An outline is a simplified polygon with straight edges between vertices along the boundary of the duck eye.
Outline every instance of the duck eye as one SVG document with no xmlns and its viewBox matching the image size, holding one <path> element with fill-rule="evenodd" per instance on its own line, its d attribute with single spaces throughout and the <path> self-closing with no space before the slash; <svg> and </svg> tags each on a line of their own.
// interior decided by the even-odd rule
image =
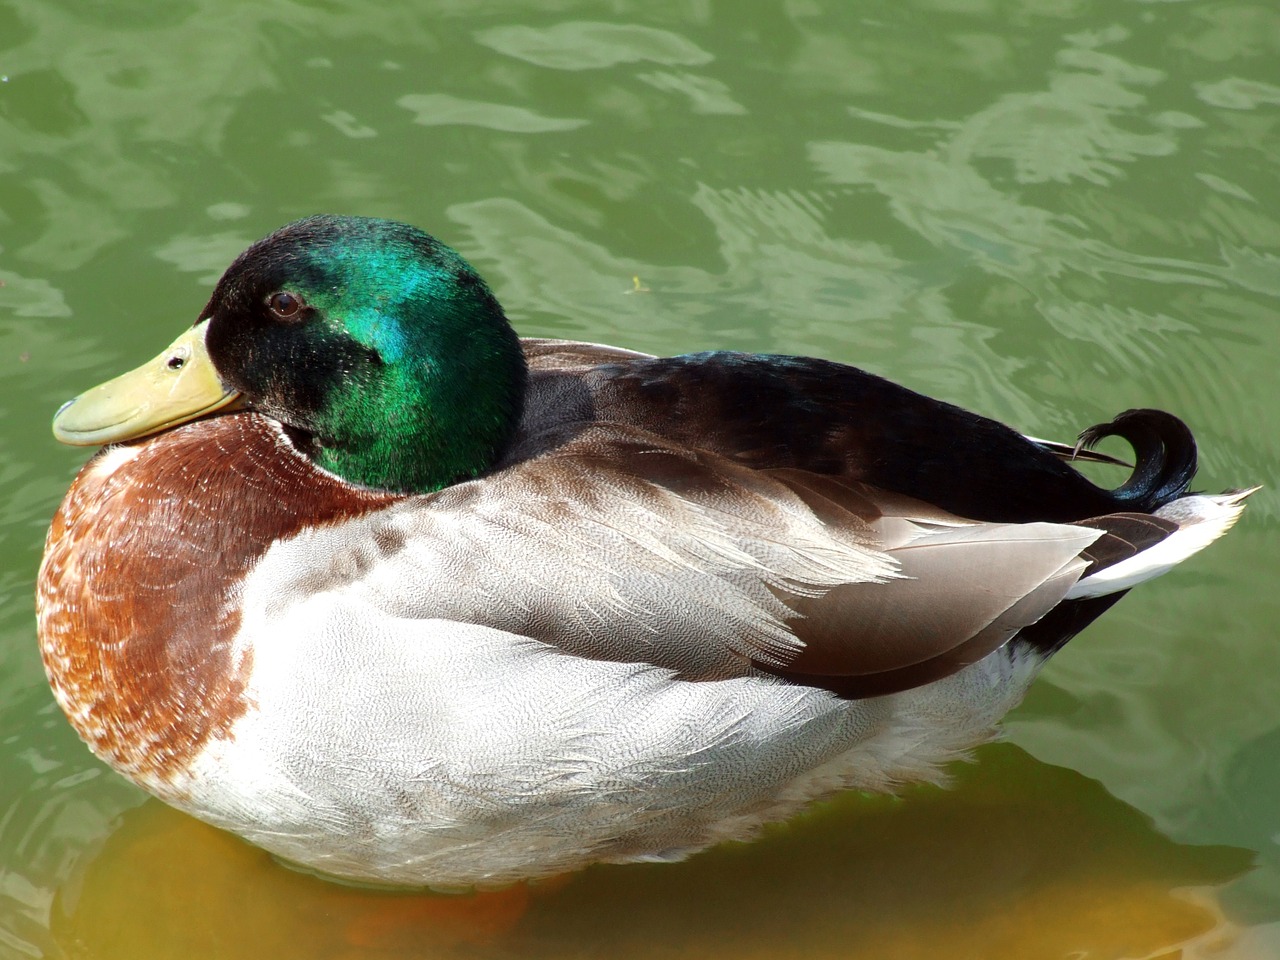
<svg viewBox="0 0 1280 960">
<path fill-rule="evenodd" d="M 167 364 L 168 368 L 175 371 L 181 369 L 186 363 L 185 357 L 177 355 L 169 357 Z"/>
<path fill-rule="evenodd" d="M 268 300 L 267 305 L 271 312 L 277 319 L 286 320 L 293 320 L 299 318 L 304 306 L 303 301 L 298 296 L 285 291 L 272 294 Z"/>
</svg>

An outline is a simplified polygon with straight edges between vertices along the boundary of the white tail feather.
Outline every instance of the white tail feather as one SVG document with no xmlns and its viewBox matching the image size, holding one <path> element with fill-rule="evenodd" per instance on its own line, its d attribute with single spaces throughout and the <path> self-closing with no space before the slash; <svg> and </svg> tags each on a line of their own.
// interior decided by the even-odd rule
<svg viewBox="0 0 1280 960">
<path fill-rule="evenodd" d="M 1224 534 L 1232 527 L 1242 512 L 1245 499 L 1259 487 L 1215 495 L 1194 495 L 1180 498 L 1156 510 L 1155 516 L 1178 523 L 1181 527 L 1165 539 L 1133 556 L 1082 579 L 1066 594 L 1066 599 L 1079 599 L 1116 593 L 1161 575 L 1204 548 Z"/>
</svg>

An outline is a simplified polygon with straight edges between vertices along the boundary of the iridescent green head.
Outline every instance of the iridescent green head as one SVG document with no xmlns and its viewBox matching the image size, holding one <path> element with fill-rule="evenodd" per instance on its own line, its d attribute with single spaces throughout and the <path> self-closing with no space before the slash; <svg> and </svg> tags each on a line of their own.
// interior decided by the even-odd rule
<svg viewBox="0 0 1280 960">
<path fill-rule="evenodd" d="M 526 370 L 518 340 L 488 287 L 459 255 L 414 226 L 378 219 L 320 216 L 291 223 L 252 246 L 237 258 L 218 283 L 198 325 L 155 361 L 154 378 L 173 368 L 175 377 L 189 376 L 202 346 L 222 386 L 222 394 L 277 419 L 304 438 L 318 464 L 351 482 L 401 492 L 427 492 L 482 473 L 492 465 L 510 439 L 520 416 Z M 61 411 L 54 431 L 70 442 L 103 442 L 102 431 L 82 429 L 87 417 L 76 408 L 90 393 Z M 138 436 L 190 419 L 171 417 Z M 206 398 L 198 416 L 224 404 Z M 186 353 L 176 362 L 173 351 L 186 340 Z"/>
</svg>

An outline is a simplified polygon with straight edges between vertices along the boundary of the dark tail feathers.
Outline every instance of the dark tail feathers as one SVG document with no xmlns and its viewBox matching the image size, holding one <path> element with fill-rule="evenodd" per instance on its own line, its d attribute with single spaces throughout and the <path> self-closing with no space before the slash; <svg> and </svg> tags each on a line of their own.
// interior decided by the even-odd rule
<svg viewBox="0 0 1280 960">
<path fill-rule="evenodd" d="M 1197 447 L 1190 429 L 1178 418 L 1163 411 L 1152 409 L 1133 409 L 1121 413 L 1108 423 L 1091 426 L 1080 434 L 1077 448 L 1091 448 L 1106 436 L 1120 436 L 1132 446 L 1137 461 L 1132 474 L 1125 483 L 1110 492 L 1126 509 L 1151 512 L 1185 494 L 1197 469 Z"/>
</svg>

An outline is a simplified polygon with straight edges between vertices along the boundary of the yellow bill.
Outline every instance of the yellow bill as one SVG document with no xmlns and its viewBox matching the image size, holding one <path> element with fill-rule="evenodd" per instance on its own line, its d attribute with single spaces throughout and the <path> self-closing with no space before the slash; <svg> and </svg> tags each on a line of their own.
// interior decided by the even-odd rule
<svg viewBox="0 0 1280 960">
<path fill-rule="evenodd" d="M 74 445 L 98 445 L 147 436 L 232 406 L 241 398 L 239 392 L 224 386 L 209 357 L 205 344 L 205 337 L 208 321 L 204 321 L 184 333 L 156 358 L 129 372 L 87 391 L 66 404 L 56 414 L 53 423 L 53 435 L 63 443 Z"/>
</svg>

